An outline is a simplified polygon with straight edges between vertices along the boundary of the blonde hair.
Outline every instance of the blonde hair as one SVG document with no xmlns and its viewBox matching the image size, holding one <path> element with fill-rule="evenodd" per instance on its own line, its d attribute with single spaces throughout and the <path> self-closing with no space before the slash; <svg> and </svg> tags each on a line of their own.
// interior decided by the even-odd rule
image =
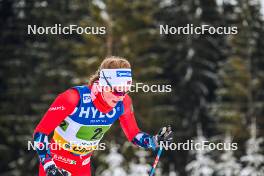
<svg viewBox="0 0 264 176">
<path fill-rule="evenodd" d="M 94 74 L 89 77 L 89 85 L 92 85 L 95 81 L 99 80 L 99 76 L 100 70 L 104 69 L 108 69 L 125 68 L 131 68 L 131 66 L 128 60 L 124 58 L 115 56 L 108 56 L 110 57 L 106 57 L 102 62 L 98 69 Z"/>
</svg>

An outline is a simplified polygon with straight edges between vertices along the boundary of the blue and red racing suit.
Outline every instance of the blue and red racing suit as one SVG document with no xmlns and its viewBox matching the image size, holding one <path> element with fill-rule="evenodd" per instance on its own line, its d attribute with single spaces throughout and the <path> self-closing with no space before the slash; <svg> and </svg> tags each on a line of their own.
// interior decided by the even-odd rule
<svg viewBox="0 0 264 176">
<path fill-rule="evenodd" d="M 114 108 L 109 107 L 103 100 L 101 96 L 97 96 L 95 100 L 92 100 L 91 95 L 91 87 L 83 86 L 77 86 L 62 93 L 56 98 L 34 131 L 34 141 L 37 147 L 37 151 L 40 160 L 39 175 L 41 176 L 45 176 L 45 170 L 47 163 L 55 163 L 58 168 L 68 171 L 73 176 L 90 176 L 90 158 L 93 152 L 99 144 L 104 135 L 115 121 L 119 120 L 121 126 L 128 140 L 141 147 L 156 149 L 157 145 L 154 137 L 140 131 L 137 125 L 134 115 L 131 98 L 126 94 L 123 101 L 119 101 Z M 53 130 L 54 133 L 52 138 L 49 143 L 48 136 Z"/>
</svg>

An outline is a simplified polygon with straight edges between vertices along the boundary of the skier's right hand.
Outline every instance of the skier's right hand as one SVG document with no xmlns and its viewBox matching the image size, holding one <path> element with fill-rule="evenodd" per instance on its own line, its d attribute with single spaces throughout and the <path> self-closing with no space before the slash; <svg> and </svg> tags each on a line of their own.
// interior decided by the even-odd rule
<svg viewBox="0 0 264 176">
<path fill-rule="evenodd" d="M 44 169 L 46 173 L 46 176 L 66 176 L 60 171 L 59 167 L 58 169 L 57 167 L 53 161 L 50 161 L 46 163 L 45 162 Z"/>
</svg>

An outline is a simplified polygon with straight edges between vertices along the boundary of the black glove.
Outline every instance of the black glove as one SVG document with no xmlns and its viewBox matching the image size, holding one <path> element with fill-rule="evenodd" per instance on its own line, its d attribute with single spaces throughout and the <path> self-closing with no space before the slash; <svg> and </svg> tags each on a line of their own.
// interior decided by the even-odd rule
<svg viewBox="0 0 264 176">
<path fill-rule="evenodd" d="M 71 173 L 63 169 L 61 169 L 62 174 L 65 176 L 71 176 Z"/>
<path fill-rule="evenodd" d="M 51 164 L 45 168 L 45 166 L 44 166 L 46 174 L 46 176 L 66 176 L 68 175 L 64 175 L 60 169 L 56 167 L 55 162 L 54 164 L 53 160 Z"/>
<path fill-rule="evenodd" d="M 155 137 L 157 142 L 158 142 L 159 145 L 161 141 L 165 143 L 168 142 L 166 143 L 171 144 L 173 141 L 173 135 L 174 135 L 170 125 L 164 127 L 163 126 Z"/>
</svg>

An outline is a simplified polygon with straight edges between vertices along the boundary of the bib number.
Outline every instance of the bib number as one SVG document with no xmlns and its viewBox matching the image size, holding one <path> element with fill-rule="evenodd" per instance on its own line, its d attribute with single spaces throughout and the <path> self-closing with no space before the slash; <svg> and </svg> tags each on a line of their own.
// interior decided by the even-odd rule
<svg viewBox="0 0 264 176">
<path fill-rule="evenodd" d="M 97 140 L 101 138 L 103 134 L 102 131 L 103 133 L 103 129 L 102 128 L 98 128 L 94 130 L 94 134 L 92 138 L 90 139 L 95 140 Z"/>
<path fill-rule="evenodd" d="M 106 131 L 111 127 L 109 126 L 81 126 L 79 130 L 76 135 L 77 138 L 88 141 L 93 141 L 100 140 L 103 136 Z"/>
</svg>

